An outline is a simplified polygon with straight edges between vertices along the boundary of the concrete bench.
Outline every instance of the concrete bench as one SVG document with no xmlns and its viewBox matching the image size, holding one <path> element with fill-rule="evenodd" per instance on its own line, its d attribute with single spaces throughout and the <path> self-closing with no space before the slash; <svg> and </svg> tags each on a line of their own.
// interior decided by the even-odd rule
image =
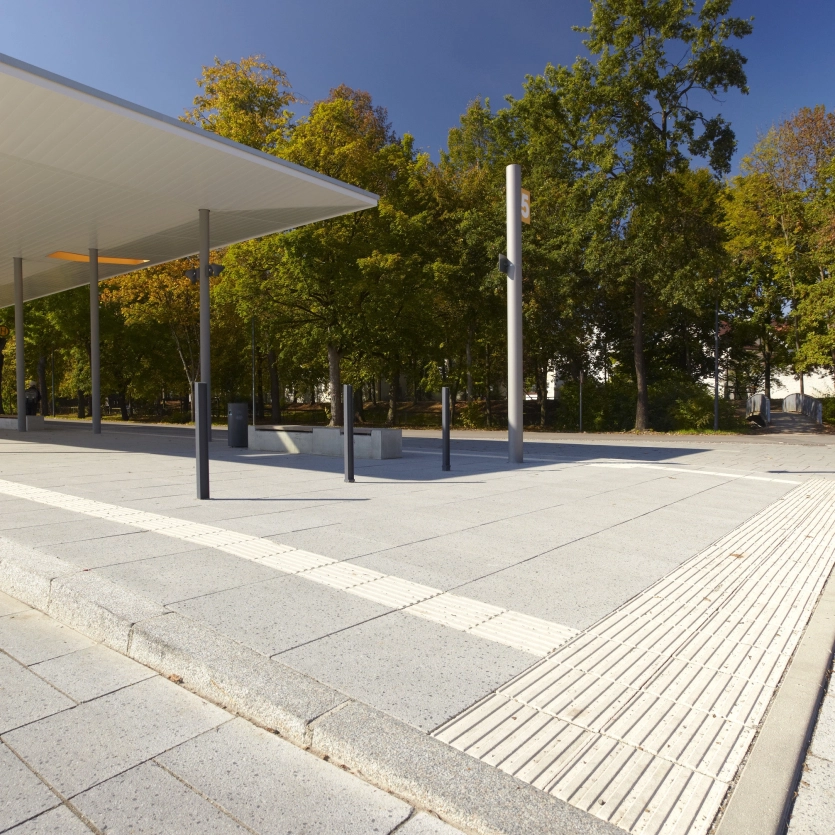
<svg viewBox="0 0 835 835">
<path fill-rule="evenodd" d="M 341 458 L 343 454 L 343 433 L 341 427 L 271 426 L 249 426 L 248 431 L 249 448 L 259 450 L 318 455 Z M 356 458 L 379 459 L 402 458 L 402 429 L 354 428 L 354 454 Z"/>
<path fill-rule="evenodd" d="M 27 431 L 34 431 L 43 430 L 45 427 L 44 417 L 41 415 L 27 415 L 26 420 Z M 17 415 L 2 415 L 0 418 L 0 429 L 9 430 L 18 430 L 18 419 Z"/>
</svg>

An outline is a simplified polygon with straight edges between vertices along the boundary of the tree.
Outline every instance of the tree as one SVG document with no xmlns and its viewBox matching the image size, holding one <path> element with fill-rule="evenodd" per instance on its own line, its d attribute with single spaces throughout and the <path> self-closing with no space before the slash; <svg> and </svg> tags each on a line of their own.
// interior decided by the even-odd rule
<svg viewBox="0 0 835 835">
<path fill-rule="evenodd" d="M 240 62 L 222 61 L 216 57 L 213 65 L 203 67 L 201 75 L 197 82 L 203 93 L 194 98 L 194 108 L 183 115 L 182 120 L 259 150 L 274 153 L 287 142 L 293 115 L 287 108 L 290 104 L 300 101 L 292 91 L 285 72 L 258 55 L 242 58 Z"/>
<path fill-rule="evenodd" d="M 642 245 L 663 235 L 662 227 L 650 234 L 646 224 L 651 220 L 663 227 L 667 220 L 658 209 L 667 202 L 669 178 L 687 169 L 690 157 L 706 157 L 716 174 L 728 173 L 735 146 L 734 133 L 721 115 L 708 116 L 700 104 L 732 89 L 747 92 L 743 55 L 727 41 L 747 36 L 752 31 L 751 22 L 729 16 L 732 0 L 618 0 L 592 0 L 592 24 L 579 30 L 588 34 L 584 43 L 596 62 L 580 57 L 571 70 L 547 68 L 554 88 L 562 90 L 564 104 L 573 124 L 583 127 L 576 153 L 587 169 L 585 179 L 596 206 L 587 219 L 593 233 L 587 256 L 589 267 L 618 277 L 633 287 L 633 353 L 637 388 L 636 429 L 648 428 L 649 405 L 644 326 L 647 305 L 655 302 L 666 281 L 665 267 L 654 258 L 657 251 L 641 249 Z M 638 218 L 645 228 L 635 235 L 631 227 Z"/>
<path fill-rule="evenodd" d="M 341 361 L 346 354 L 361 352 L 383 363 L 395 389 L 401 360 L 391 354 L 392 342 L 382 339 L 393 319 L 403 322 L 403 291 L 417 292 L 421 285 L 413 252 L 408 249 L 419 237 L 412 228 L 421 221 L 414 187 L 428 160 L 416 154 L 411 137 L 397 138 L 391 130 L 385 109 L 375 106 L 369 94 L 343 86 L 333 89 L 327 99 L 314 103 L 309 115 L 295 126 L 291 140 L 280 151 L 284 158 L 379 194 L 380 207 L 325 221 L 231 248 L 227 261 L 251 302 L 270 309 L 269 316 L 289 337 L 324 348 L 327 354 L 332 424 L 341 424 Z"/>
</svg>

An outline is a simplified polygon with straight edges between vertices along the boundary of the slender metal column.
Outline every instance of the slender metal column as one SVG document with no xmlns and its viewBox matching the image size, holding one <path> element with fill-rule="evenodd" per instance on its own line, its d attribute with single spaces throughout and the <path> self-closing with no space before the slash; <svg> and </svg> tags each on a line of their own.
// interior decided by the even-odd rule
<svg viewBox="0 0 835 835">
<path fill-rule="evenodd" d="M 13 261 L 14 265 L 14 296 L 15 318 L 16 379 L 18 430 L 24 433 L 27 429 L 26 412 L 26 392 L 24 342 L 23 274 L 22 265 L 22 258 L 15 257 Z"/>
<path fill-rule="evenodd" d="M 207 414 L 208 426 L 208 439 L 211 440 L 211 368 L 210 345 L 210 304 L 209 287 L 210 229 L 209 217 L 210 213 L 208 209 L 199 209 L 199 296 L 200 318 L 200 380 L 207 384 L 209 409 Z"/>
<path fill-rule="evenodd" d="M 90 356 L 91 378 L 92 429 L 94 434 L 101 434 L 101 400 L 100 377 L 100 338 L 99 315 L 99 292 L 98 249 L 90 248 L 89 253 L 90 285 Z"/>
<path fill-rule="evenodd" d="M 196 479 L 196 495 L 199 500 L 209 499 L 209 466 L 208 427 L 210 423 L 206 414 L 208 407 L 208 385 L 203 382 L 194 382 L 193 398 L 195 409 Z"/>
<path fill-rule="evenodd" d="M 719 431 L 719 353 L 720 344 L 719 321 L 719 299 L 717 295 L 715 310 L 715 335 L 714 358 L 714 430 Z"/>
<path fill-rule="evenodd" d="M 354 425 L 353 402 L 353 392 L 352 385 L 346 383 L 343 388 L 343 417 L 344 461 L 344 481 L 350 483 L 354 483 L 354 442 L 353 429 Z"/>
<path fill-rule="evenodd" d="M 507 213 L 507 257 L 510 263 L 507 279 L 508 379 L 507 387 L 508 403 L 508 462 L 520 464 L 523 460 L 523 353 L 522 330 L 522 267 L 521 168 L 517 163 L 506 167 Z"/>
<path fill-rule="evenodd" d="M 442 471 L 450 471 L 450 391 L 449 387 L 442 387 Z"/>
</svg>

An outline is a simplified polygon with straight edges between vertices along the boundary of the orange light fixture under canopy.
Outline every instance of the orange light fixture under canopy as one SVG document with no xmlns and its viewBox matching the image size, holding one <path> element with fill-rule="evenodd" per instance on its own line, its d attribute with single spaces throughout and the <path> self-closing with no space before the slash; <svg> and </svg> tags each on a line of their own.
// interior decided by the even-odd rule
<svg viewBox="0 0 835 835">
<path fill-rule="evenodd" d="M 105 264 L 135 266 L 148 263 L 149 259 L 142 259 L 111 257 L 102 256 L 97 257 L 100 264 Z M 48 257 L 63 260 L 87 263 L 89 262 L 89 255 L 64 251 L 57 251 L 50 254 Z"/>
</svg>

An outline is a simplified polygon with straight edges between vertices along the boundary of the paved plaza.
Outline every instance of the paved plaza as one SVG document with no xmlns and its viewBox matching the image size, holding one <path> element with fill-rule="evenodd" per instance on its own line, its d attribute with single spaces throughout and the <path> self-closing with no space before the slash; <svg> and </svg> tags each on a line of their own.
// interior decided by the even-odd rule
<svg viewBox="0 0 835 835">
<path fill-rule="evenodd" d="M 187 429 L 108 425 L 97 439 L 83 426 L 57 422 L 41 433 L 0 436 L 0 579 L 9 593 L 40 576 L 46 584 L 29 602 L 184 686 L 154 676 L 127 688 L 159 687 L 222 715 L 183 687 L 350 769 L 372 783 L 469 831 L 537 831 L 537 815 L 553 815 L 565 832 L 708 833 L 736 781 L 832 570 L 835 451 L 829 434 L 765 437 L 527 436 L 524 465 L 509 466 L 501 436 L 475 432 L 454 435 L 451 473 L 440 473 L 440 445 L 433 433 L 406 433 L 402 460 L 356 461 L 356 484 L 343 483 L 340 459 L 228 449 L 222 430 L 211 445 L 212 500 L 196 501 L 192 433 Z M 498 800 L 471 796 L 472 807 L 413 776 L 430 760 L 471 771 L 480 785 L 521 792 L 531 819 L 499 821 Z M 223 664 L 205 648 L 211 642 L 234 648 L 240 670 L 222 681 Z M 80 611 L 87 596 L 113 600 L 100 619 Z M 52 715 L 83 708 L 57 702 L 34 719 L 31 734 Z M 264 707 L 267 678 L 280 708 Z M 2 735 L 10 746 L 28 733 L 24 727 Z M 223 728 L 251 727 L 238 718 Z M 123 635 L 107 618 L 126 622 Z"/>
</svg>

